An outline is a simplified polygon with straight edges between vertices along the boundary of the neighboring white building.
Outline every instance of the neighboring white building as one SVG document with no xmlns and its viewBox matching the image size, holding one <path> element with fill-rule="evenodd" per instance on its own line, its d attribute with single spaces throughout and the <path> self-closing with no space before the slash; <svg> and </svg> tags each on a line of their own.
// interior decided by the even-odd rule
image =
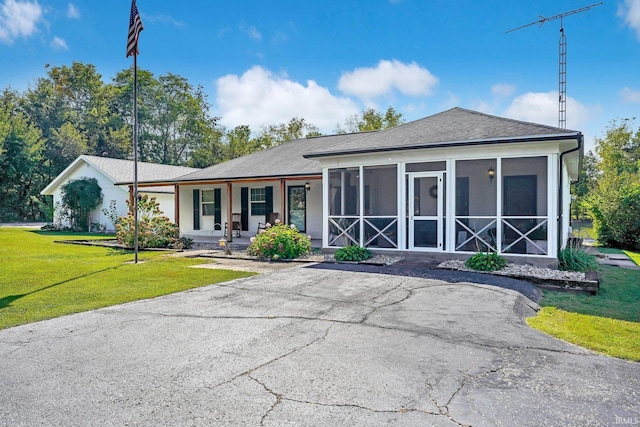
<svg viewBox="0 0 640 427">
<path fill-rule="evenodd" d="M 129 185 L 120 183 L 132 182 L 134 173 L 134 161 L 83 155 L 77 158 L 63 171 L 41 191 L 42 195 L 53 195 L 54 217 L 54 224 L 61 224 L 58 207 L 61 202 L 61 187 L 72 180 L 83 178 L 95 178 L 103 192 L 103 203 L 91 213 L 91 223 L 103 224 L 107 231 L 114 231 L 114 225 L 104 213 L 102 209 L 108 209 L 114 201 L 118 216 L 126 216 L 128 212 L 127 200 L 130 198 Z M 198 171 L 199 169 L 142 162 L 138 162 L 138 177 L 140 181 L 147 180 L 173 179 L 182 175 Z M 151 197 L 155 197 L 165 215 L 173 221 L 175 220 L 175 201 L 173 187 L 150 187 L 138 190 L 141 195 L 145 194 Z"/>
</svg>

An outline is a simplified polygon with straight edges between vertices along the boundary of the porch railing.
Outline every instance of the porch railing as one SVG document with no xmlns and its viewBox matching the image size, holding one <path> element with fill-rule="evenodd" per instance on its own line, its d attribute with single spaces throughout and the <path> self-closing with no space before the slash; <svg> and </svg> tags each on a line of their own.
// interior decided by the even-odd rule
<svg viewBox="0 0 640 427">
<path fill-rule="evenodd" d="M 328 218 L 329 226 L 329 240 L 328 242 L 329 246 L 344 246 L 352 244 L 355 245 L 360 245 L 360 217 L 346 216 L 332 216 Z"/>
<path fill-rule="evenodd" d="M 455 220 L 456 232 L 456 238 L 455 251 L 466 251 L 475 252 L 484 251 L 497 252 L 496 228 L 497 217 L 461 217 L 457 216 Z"/>
<path fill-rule="evenodd" d="M 502 217 L 502 227 L 503 231 L 501 252 L 506 253 L 548 255 L 548 235 L 547 231 L 548 217 Z"/>
<path fill-rule="evenodd" d="M 397 227 L 398 229 L 398 217 L 369 216 L 371 217 L 363 217 L 364 225 L 364 234 L 365 238 L 364 247 L 391 248 L 398 248 Z"/>
<path fill-rule="evenodd" d="M 376 216 L 358 217 L 360 216 L 331 216 L 328 218 L 329 232 L 329 237 L 328 242 L 329 246 L 340 246 L 355 245 L 367 247 L 398 249 L 398 217 Z M 361 235 L 361 226 L 364 228 Z"/>
</svg>

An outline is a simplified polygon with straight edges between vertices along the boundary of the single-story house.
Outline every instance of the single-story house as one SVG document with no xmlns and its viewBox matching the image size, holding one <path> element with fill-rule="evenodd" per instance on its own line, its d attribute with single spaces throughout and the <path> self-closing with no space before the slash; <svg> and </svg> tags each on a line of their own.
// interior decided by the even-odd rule
<svg viewBox="0 0 640 427">
<path fill-rule="evenodd" d="M 189 235 L 222 235 L 225 223 L 237 222 L 242 231 L 255 235 L 261 224 L 277 215 L 281 220 L 294 224 L 313 238 L 321 238 L 323 248 L 357 245 L 383 250 L 457 254 L 492 251 L 506 255 L 556 259 L 559 248 L 566 244 L 570 234 L 570 180 L 577 178 L 583 155 L 583 136 L 580 132 L 500 117 L 460 108 L 454 108 L 443 112 L 390 129 L 373 132 L 315 137 L 297 140 L 172 179 L 148 180 L 143 186 L 172 185 L 176 196 L 176 219 L 183 233 Z"/>
<path fill-rule="evenodd" d="M 114 206 L 118 216 L 126 216 L 128 212 L 127 202 L 130 198 L 130 185 L 120 185 L 119 182 L 132 182 L 134 178 L 134 161 L 86 155 L 81 155 L 77 158 L 42 190 L 40 194 L 53 196 L 54 216 L 53 220 L 55 224 L 64 225 L 64 221 L 59 214 L 59 208 L 62 198 L 62 187 L 71 180 L 83 178 L 95 178 L 103 192 L 103 202 L 91 213 L 91 223 L 103 225 L 105 230 L 113 231 L 115 226 L 104 212 Z M 198 170 L 200 169 L 150 163 L 138 162 L 138 174 L 139 180 L 172 179 Z M 139 190 L 140 194 L 155 197 L 165 215 L 172 221 L 175 221 L 175 205 L 173 187 L 147 187 Z"/>
</svg>

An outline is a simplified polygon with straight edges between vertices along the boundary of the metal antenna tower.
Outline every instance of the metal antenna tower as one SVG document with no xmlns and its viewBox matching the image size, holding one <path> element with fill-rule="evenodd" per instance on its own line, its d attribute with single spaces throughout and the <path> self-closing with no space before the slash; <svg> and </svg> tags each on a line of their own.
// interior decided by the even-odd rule
<svg viewBox="0 0 640 427">
<path fill-rule="evenodd" d="M 595 7 L 604 4 L 601 2 L 559 14 L 549 17 L 545 17 L 540 15 L 538 20 L 522 26 L 506 31 L 508 33 L 537 24 L 541 27 L 546 22 L 558 19 L 560 19 L 559 61 L 559 104 L 558 127 L 565 129 L 566 127 L 566 67 L 567 63 L 566 56 L 566 51 L 567 43 L 563 26 L 563 17 L 587 11 Z"/>
</svg>

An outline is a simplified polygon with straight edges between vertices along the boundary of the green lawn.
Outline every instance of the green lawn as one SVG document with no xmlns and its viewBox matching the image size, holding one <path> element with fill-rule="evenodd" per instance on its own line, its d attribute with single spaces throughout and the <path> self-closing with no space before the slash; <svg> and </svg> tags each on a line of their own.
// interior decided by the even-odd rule
<svg viewBox="0 0 640 427">
<path fill-rule="evenodd" d="M 527 322 L 530 326 L 572 343 L 609 355 L 635 361 L 640 361 L 640 271 L 600 265 L 599 270 L 601 285 L 599 293 L 595 296 L 563 292 L 543 291 L 542 308 L 536 317 L 528 318 Z M 640 253 L 625 251 L 638 265 L 640 261 Z"/>
<path fill-rule="evenodd" d="M 138 265 L 132 263 L 133 253 L 129 251 L 99 247 L 54 243 L 54 240 L 87 239 L 105 238 L 94 234 L 42 232 L 31 229 L 13 228 L 0 228 L 0 329 L 59 316 L 162 295 L 252 275 L 252 273 L 222 270 L 187 268 L 208 261 L 173 257 L 168 257 L 165 252 L 141 252 Z"/>
</svg>

